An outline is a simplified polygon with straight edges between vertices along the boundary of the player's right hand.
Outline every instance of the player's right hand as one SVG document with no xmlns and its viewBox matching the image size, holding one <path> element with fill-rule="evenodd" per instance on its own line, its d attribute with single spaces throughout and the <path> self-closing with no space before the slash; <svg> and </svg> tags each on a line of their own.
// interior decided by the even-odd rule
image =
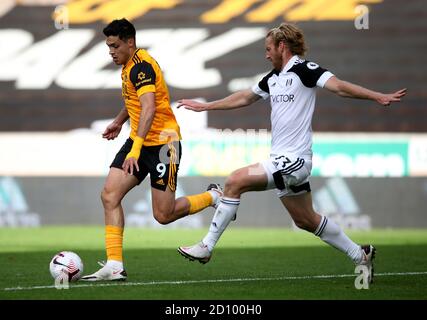
<svg viewBox="0 0 427 320">
<path fill-rule="evenodd" d="M 116 138 L 119 134 L 121 130 L 122 126 L 117 124 L 113 122 L 108 126 L 107 127 L 102 135 L 102 137 L 108 140 L 112 140 Z"/>
<path fill-rule="evenodd" d="M 206 103 L 202 103 L 194 100 L 187 99 L 183 99 L 178 101 L 178 105 L 177 108 L 179 108 L 182 106 L 186 107 L 184 108 L 186 109 L 194 111 L 199 112 L 207 110 Z"/>
</svg>

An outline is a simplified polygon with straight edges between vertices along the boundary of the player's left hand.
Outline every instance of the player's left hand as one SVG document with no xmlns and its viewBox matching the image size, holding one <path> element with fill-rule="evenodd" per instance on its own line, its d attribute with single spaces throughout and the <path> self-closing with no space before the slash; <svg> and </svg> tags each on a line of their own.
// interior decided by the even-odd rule
<svg viewBox="0 0 427 320">
<path fill-rule="evenodd" d="M 390 102 L 400 102 L 402 97 L 406 95 L 407 89 L 405 88 L 389 94 L 384 94 L 380 95 L 377 99 L 377 102 L 384 106 L 388 106 L 392 103 Z"/>
<path fill-rule="evenodd" d="M 138 160 L 133 157 L 128 157 L 124 162 L 122 166 L 123 171 L 124 169 L 125 174 L 128 174 L 133 175 L 134 169 L 135 166 L 136 172 L 139 172 Z"/>
</svg>

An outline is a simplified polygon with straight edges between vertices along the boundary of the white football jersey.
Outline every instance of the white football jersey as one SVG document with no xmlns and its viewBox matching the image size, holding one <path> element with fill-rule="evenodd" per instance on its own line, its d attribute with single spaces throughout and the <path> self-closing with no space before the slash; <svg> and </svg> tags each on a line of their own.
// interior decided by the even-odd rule
<svg viewBox="0 0 427 320">
<path fill-rule="evenodd" d="M 273 70 L 268 74 L 257 84 L 252 87 L 252 91 L 264 99 L 270 98 L 271 107 L 272 145 L 271 155 L 278 155 L 289 154 L 312 157 L 312 128 L 311 124 L 316 100 L 316 86 L 323 87 L 327 81 L 334 75 L 325 69 L 321 68 L 318 64 L 304 60 L 295 55 L 288 62 L 282 71 Z"/>
</svg>

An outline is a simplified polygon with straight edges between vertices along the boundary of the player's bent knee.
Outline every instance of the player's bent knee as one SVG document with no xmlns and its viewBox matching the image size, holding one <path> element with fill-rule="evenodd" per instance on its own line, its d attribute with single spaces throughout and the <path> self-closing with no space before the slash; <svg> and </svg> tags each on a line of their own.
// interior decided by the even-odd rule
<svg viewBox="0 0 427 320">
<path fill-rule="evenodd" d="M 293 219 L 296 226 L 301 229 L 308 231 L 310 231 L 310 225 L 307 220 L 299 218 L 300 219 Z"/>
<path fill-rule="evenodd" d="M 309 232 L 313 232 L 316 230 L 317 226 L 315 222 L 311 217 L 302 216 L 300 217 L 293 217 L 293 220 L 296 226 L 299 228 Z"/>
<path fill-rule="evenodd" d="M 104 204 L 108 203 L 110 198 L 107 191 L 104 188 L 101 193 L 101 199 L 103 204 Z"/>
<path fill-rule="evenodd" d="M 118 198 L 115 193 L 107 190 L 107 189 L 104 188 L 101 193 L 101 199 L 104 206 L 105 207 L 113 207 L 117 206 L 120 202 L 119 196 Z"/>
<path fill-rule="evenodd" d="M 161 224 L 164 225 L 166 225 L 174 221 L 175 220 L 171 219 L 172 215 L 168 212 L 160 210 L 154 210 L 153 213 L 153 215 L 156 221 Z"/>
<path fill-rule="evenodd" d="M 244 188 L 243 180 L 239 172 L 240 171 L 235 171 L 227 178 L 225 183 L 224 190 L 225 194 L 239 196 Z"/>
</svg>

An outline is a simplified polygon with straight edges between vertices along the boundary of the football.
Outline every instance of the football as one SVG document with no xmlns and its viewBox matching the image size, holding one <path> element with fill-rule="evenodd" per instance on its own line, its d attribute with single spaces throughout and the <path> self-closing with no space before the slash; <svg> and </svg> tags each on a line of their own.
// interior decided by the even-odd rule
<svg viewBox="0 0 427 320">
<path fill-rule="evenodd" d="M 81 276 L 83 272 L 83 263 L 80 257 L 76 253 L 68 251 L 63 251 L 56 254 L 52 259 L 49 265 L 49 269 L 52 276 L 55 279 L 65 274 L 68 275 L 68 281 L 71 282 L 77 281 Z"/>
</svg>

